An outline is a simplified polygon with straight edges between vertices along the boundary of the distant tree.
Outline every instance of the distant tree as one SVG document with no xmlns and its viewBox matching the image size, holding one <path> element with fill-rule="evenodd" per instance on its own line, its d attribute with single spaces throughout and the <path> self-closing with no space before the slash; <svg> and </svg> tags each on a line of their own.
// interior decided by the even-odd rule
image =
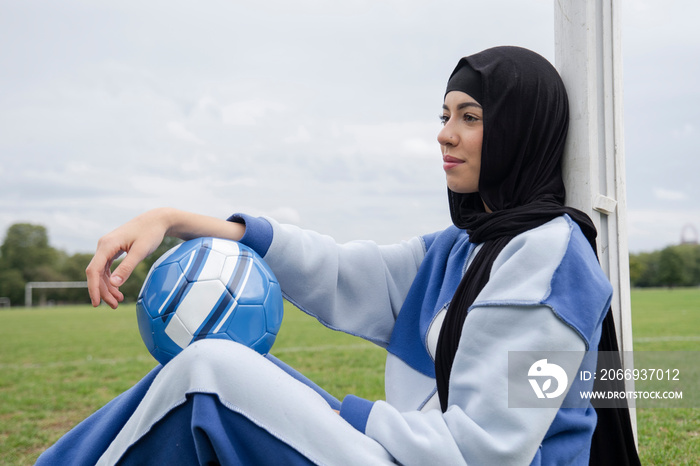
<svg viewBox="0 0 700 466">
<path fill-rule="evenodd" d="M 49 245 L 47 232 L 44 226 L 25 223 L 18 223 L 9 227 L 4 241 L 0 249 L 4 269 L 11 269 L 19 271 L 25 281 L 41 280 L 40 276 L 47 274 L 47 267 L 52 268 L 55 264 L 58 255 L 56 250 Z"/>
<path fill-rule="evenodd" d="M 694 244 L 683 244 L 673 247 L 681 256 L 683 260 L 683 286 L 696 286 L 700 285 L 700 245 Z"/>
<path fill-rule="evenodd" d="M 671 246 L 663 249 L 660 253 L 659 258 L 658 273 L 659 283 L 661 286 L 674 287 L 684 285 L 688 280 L 687 274 L 685 272 L 685 262 L 683 257 L 677 248 Z"/>
<path fill-rule="evenodd" d="M 85 270 L 92 258 L 92 254 L 86 253 L 77 253 L 70 256 L 66 256 L 62 261 L 60 265 L 60 271 L 66 280 L 75 281 L 82 281 L 86 280 Z"/>
<path fill-rule="evenodd" d="M 24 279 L 19 271 L 14 269 L 5 269 L 0 271 L 0 297 L 6 297 L 10 299 L 11 305 L 15 306 L 24 304 L 24 291 L 25 283 Z"/>
<path fill-rule="evenodd" d="M 649 253 L 647 252 L 636 254 L 630 256 L 630 277 L 631 285 L 637 287 L 649 287 L 660 286 L 658 272 L 658 264 L 659 251 Z"/>
<path fill-rule="evenodd" d="M 641 281 L 643 276 L 645 272 L 646 265 L 644 261 L 642 260 L 638 254 L 631 254 L 629 258 L 629 265 L 630 283 L 632 287 L 640 286 Z"/>
<path fill-rule="evenodd" d="M 700 286 L 700 245 L 692 244 L 671 245 L 659 251 L 630 254 L 630 281 L 632 286 L 640 287 L 679 286 Z"/>
<path fill-rule="evenodd" d="M 92 257 L 92 254 L 84 253 L 77 253 L 70 256 L 65 255 L 60 262 L 59 270 L 65 281 L 86 281 L 85 270 Z M 90 303 L 89 296 L 86 288 L 73 288 L 61 290 L 61 300 L 72 303 Z"/>
</svg>

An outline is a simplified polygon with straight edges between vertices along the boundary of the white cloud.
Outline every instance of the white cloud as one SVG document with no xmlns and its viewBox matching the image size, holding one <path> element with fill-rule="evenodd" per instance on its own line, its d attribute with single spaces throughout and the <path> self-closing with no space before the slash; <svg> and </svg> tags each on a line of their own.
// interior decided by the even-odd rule
<svg viewBox="0 0 700 466">
<path fill-rule="evenodd" d="M 402 149 L 408 154 L 409 154 L 421 157 L 428 157 L 434 159 L 439 158 L 439 152 L 438 145 L 435 141 L 435 139 L 429 140 L 422 138 L 408 138 L 402 142 Z"/>
<path fill-rule="evenodd" d="M 177 121 L 171 121 L 167 123 L 167 128 L 171 135 L 177 139 L 185 142 L 199 145 L 203 145 L 206 143 L 185 127 L 184 123 Z"/>
<path fill-rule="evenodd" d="M 228 184 L 232 186 L 239 186 L 247 188 L 251 188 L 260 186 L 260 182 L 257 178 L 247 177 L 243 177 L 239 178 L 228 180 Z"/>
<path fill-rule="evenodd" d="M 665 201 L 683 201 L 687 199 L 686 194 L 680 191 L 675 190 L 671 190 L 657 187 L 654 187 L 653 190 L 654 198 Z"/>
<path fill-rule="evenodd" d="M 224 124 L 235 126 L 253 126 L 260 122 L 272 112 L 277 113 L 284 111 L 285 107 L 282 103 L 268 102 L 261 100 L 246 100 L 225 105 L 221 110 L 222 118 Z"/>
<path fill-rule="evenodd" d="M 672 133 L 674 138 L 694 137 L 695 133 L 695 126 L 691 123 L 687 123 L 679 128 L 673 129 Z"/>
<path fill-rule="evenodd" d="M 439 128 L 436 123 L 416 121 L 412 122 L 381 122 L 374 124 L 350 124 L 342 126 L 341 131 L 348 136 L 347 143 L 342 150 L 350 154 L 360 154 L 378 156 L 386 160 L 392 160 L 399 163 L 406 157 L 435 158 L 439 157 L 439 146 L 435 139 Z"/>
<path fill-rule="evenodd" d="M 268 212 L 261 213 L 261 215 L 266 215 L 275 219 L 281 223 L 285 223 L 298 225 L 301 224 L 301 215 L 297 208 L 287 207 L 281 206 L 271 210 Z"/>
<path fill-rule="evenodd" d="M 307 128 L 303 125 L 299 125 L 295 134 L 287 137 L 282 140 L 288 144 L 293 144 L 306 143 L 312 140 L 311 136 Z"/>
</svg>

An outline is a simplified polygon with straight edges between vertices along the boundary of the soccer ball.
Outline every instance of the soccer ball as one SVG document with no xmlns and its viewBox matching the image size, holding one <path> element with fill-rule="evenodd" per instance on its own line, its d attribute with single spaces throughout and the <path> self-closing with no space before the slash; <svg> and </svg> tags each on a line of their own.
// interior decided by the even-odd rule
<svg viewBox="0 0 700 466">
<path fill-rule="evenodd" d="M 273 273 L 259 255 L 246 246 L 234 241 L 205 237 L 187 241 L 169 250 L 154 263 L 146 278 L 138 298 L 136 307 L 139 330 L 148 350 L 163 365 L 194 341 L 205 338 L 229 339 L 245 345 L 263 354 L 267 353 L 273 345 L 283 318 L 283 304 L 280 286 Z"/>
</svg>

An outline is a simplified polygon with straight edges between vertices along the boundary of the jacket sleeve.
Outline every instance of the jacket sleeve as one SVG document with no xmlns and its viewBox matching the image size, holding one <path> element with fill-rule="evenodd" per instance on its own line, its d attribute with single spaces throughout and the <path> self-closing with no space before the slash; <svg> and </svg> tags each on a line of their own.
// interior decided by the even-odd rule
<svg viewBox="0 0 700 466">
<path fill-rule="evenodd" d="M 505 248 L 494 264 L 489 283 L 481 292 L 465 321 L 450 379 L 448 409 L 444 413 L 439 410 L 401 412 L 383 401 L 371 402 L 350 396 L 342 402 L 341 413 L 351 424 L 379 442 L 402 464 L 497 464 L 501 465 L 530 464 L 559 410 L 563 396 L 548 401 L 547 407 L 527 408 L 509 408 L 509 380 L 508 351 L 574 351 L 564 368 L 568 374 L 575 373 L 583 360 L 589 339 L 595 341 L 600 328 L 596 324 L 609 305 L 610 289 L 605 287 L 598 291 L 598 279 L 602 272 L 591 267 L 595 259 L 587 245 L 589 255 L 582 259 L 577 251 L 583 249 L 569 240 L 565 225 L 555 225 L 552 230 L 535 232 L 531 237 L 516 238 Z M 579 288 L 564 290 L 575 297 L 576 307 L 572 309 L 554 308 L 546 300 L 574 278 Z M 567 320 L 567 313 L 586 314 L 592 319 L 591 334 L 582 334 L 582 328 Z M 532 392 L 520 391 L 515 396 L 531 396 Z"/>
<path fill-rule="evenodd" d="M 289 225 L 281 225 L 271 219 L 250 217 L 246 215 L 234 215 L 228 220 L 245 223 L 246 232 L 241 242 L 251 247 L 263 257 L 275 274 L 280 283 L 285 298 L 305 312 L 315 317 L 326 326 L 362 337 L 384 347 L 388 344 L 395 320 L 425 254 L 425 242 L 419 237 L 394 245 L 382 246 L 370 241 L 355 241 L 340 245 L 330 237 Z"/>
<path fill-rule="evenodd" d="M 341 415 L 354 426 L 383 445 L 402 464 L 455 464 L 478 465 L 482 464 L 519 465 L 530 463 L 556 414 L 558 406 L 546 408 L 508 408 L 508 350 L 541 351 L 556 348 L 560 351 L 579 351 L 582 359 L 585 345 L 580 337 L 545 307 L 505 307 L 473 308 L 465 324 L 450 382 L 450 398 L 448 410 L 443 414 L 440 410 L 400 412 L 384 401 L 371 402 L 352 396 L 346 397 L 341 406 Z"/>
</svg>

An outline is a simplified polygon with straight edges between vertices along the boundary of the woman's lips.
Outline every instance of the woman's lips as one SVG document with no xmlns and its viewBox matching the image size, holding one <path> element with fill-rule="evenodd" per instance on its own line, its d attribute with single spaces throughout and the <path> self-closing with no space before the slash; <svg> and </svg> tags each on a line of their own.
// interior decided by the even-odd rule
<svg viewBox="0 0 700 466">
<path fill-rule="evenodd" d="M 464 163 L 464 161 L 456 158 L 449 155 L 444 155 L 443 158 L 443 169 L 446 171 L 450 170 L 460 164 Z"/>
</svg>

